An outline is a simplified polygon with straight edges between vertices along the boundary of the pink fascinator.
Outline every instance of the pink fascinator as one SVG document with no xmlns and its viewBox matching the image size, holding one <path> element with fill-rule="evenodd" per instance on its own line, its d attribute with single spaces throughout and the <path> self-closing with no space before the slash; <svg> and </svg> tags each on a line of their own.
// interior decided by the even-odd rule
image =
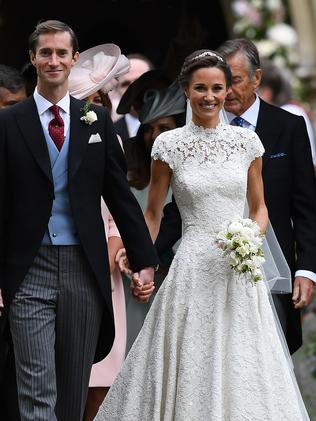
<svg viewBox="0 0 316 421">
<path fill-rule="evenodd" d="M 122 55 L 120 48 L 114 44 L 103 44 L 89 49 L 81 53 L 79 59 L 72 69 L 69 78 L 69 90 L 71 95 L 78 99 L 83 99 L 91 95 L 100 90 L 107 93 L 117 85 L 119 77 L 129 71 L 129 62 L 126 56 Z"/>
</svg>

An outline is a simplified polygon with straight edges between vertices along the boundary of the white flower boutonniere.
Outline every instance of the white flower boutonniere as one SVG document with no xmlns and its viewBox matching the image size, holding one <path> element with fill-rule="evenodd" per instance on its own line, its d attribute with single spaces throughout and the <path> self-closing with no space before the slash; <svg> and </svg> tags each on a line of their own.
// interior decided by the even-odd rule
<svg viewBox="0 0 316 421">
<path fill-rule="evenodd" d="M 81 120 L 87 124 L 90 125 L 97 121 L 97 115 L 94 111 L 90 111 L 89 108 L 89 103 L 86 103 L 82 109 L 82 110 L 84 114 L 80 119 Z"/>
</svg>

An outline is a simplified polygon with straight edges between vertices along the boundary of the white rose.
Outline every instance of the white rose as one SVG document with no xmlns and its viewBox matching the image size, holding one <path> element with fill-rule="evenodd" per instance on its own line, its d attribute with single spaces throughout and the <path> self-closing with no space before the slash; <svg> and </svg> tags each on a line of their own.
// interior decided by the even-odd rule
<svg viewBox="0 0 316 421">
<path fill-rule="evenodd" d="M 228 233 L 233 234 L 239 233 L 243 228 L 242 224 L 239 222 L 232 222 L 228 227 Z"/>
<path fill-rule="evenodd" d="M 243 227 L 241 231 L 241 234 L 243 238 L 247 241 L 251 241 L 254 237 L 254 234 L 252 229 L 248 227 Z"/>
<path fill-rule="evenodd" d="M 267 32 L 267 36 L 273 41 L 285 47 L 294 47 L 297 45 L 298 37 L 296 32 L 293 27 L 287 24 L 283 23 L 279 23 L 269 28 Z"/>
<path fill-rule="evenodd" d="M 244 226 L 250 226 L 250 228 L 253 224 L 253 220 L 249 218 L 244 218 L 242 221 L 242 222 Z"/>
<path fill-rule="evenodd" d="M 263 242 L 263 238 L 260 236 L 254 236 L 253 240 L 252 241 L 252 246 L 258 249 L 262 244 Z"/>
<path fill-rule="evenodd" d="M 97 114 L 93 111 L 88 111 L 85 116 L 86 117 L 86 121 L 90 124 L 91 124 L 96 121 L 97 121 Z"/>
</svg>

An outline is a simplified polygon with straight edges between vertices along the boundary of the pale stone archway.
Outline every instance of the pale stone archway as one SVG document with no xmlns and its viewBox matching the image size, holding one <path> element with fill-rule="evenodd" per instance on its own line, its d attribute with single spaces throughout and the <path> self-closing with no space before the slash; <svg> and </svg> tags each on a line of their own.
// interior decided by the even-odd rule
<svg viewBox="0 0 316 421">
<path fill-rule="evenodd" d="M 292 24 L 295 28 L 298 34 L 298 38 L 299 60 L 300 64 L 298 70 L 298 75 L 303 82 L 304 83 L 308 84 L 308 96 L 307 100 L 315 116 L 316 112 L 316 0 L 288 0 L 289 12 L 291 18 Z"/>
</svg>

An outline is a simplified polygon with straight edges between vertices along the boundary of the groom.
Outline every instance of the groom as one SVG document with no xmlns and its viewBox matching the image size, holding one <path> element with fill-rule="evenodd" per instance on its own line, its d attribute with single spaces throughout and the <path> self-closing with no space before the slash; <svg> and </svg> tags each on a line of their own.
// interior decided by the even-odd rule
<svg viewBox="0 0 316 421">
<path fill-rule="evenodd" d="M 37 25 L 29 40 L 31 61 L 36 68 L 38 77 L 36 90 L 32 96 L 23 102 L 0 112 L 0 283 L 4 304 L 2 323 L 12 336 L 16 365 L 20 415 L 23 420 L 35 420 L 81 421 L 83 413 L 92 362 L 105 357 L 112 347 L 114 332 L 110 276 L 105 235 L 100 212 L 102 195 L 116 221 L 126 248 L 131 267 L 134 271 L 135 294 L 140 301 L 146 301 L 153 290 L 153 278 L 157 257 L 140 209 L 130 190 L 126 180 L 125 160 L 107 112 L 100 107 L 85 108 L 84 103 L 68 96 L 68 76 L 79 55 L 77 39 L 71 28 L 59 21 L 46 21 Z"/>
<path fill-rule="evenodd" d="M 302 337 L 300 317 L 300 309 L 308 305 L 313 298 L 316 279 L 316 187 L 309 141 L 304 119 L 265 102 L 258 97 L 255 92 L 260 83 L 261 77 L 260 61 L 257 49 L 251 41 L 244 39 L 227 40 L 217 51 L 227 60 L 232 72 L 232 88 L 228 94 L 224 105 L 229 122 L 256 131 L 265 148 L 263 159 L 263 177 L 266 203 L 273 228 L 292 273 L 294 281 L 293 294 L 274 295 L 275 304 L 290 351 L 292 354 L 302 345 Z M 181 217 L 174 201 L 165 207 L 160 232 L 155 244 L 159 255 L 181 237 Z"/>
</svg>

